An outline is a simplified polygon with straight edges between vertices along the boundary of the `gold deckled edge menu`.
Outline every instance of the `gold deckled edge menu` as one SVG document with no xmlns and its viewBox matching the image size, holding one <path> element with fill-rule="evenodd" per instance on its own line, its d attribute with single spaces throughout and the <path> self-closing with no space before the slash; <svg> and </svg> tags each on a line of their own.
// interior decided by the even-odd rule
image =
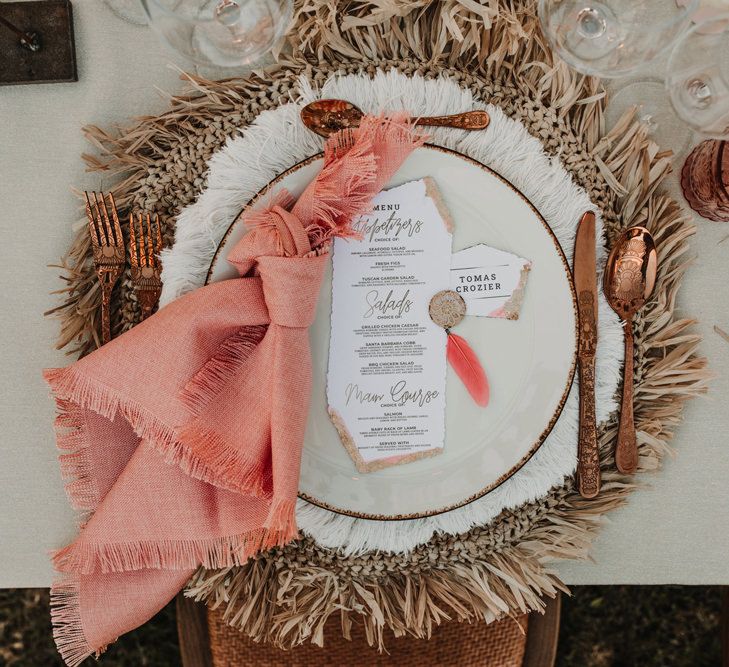
<svg viewBox="0 0 729 667">
<path fill-rule="evenodd" d="M 453 222 L 433 178 L 422 178 L 382 192 L 373 202 L 372 212 L 355 221 L 354 226 L 363 236 L 360 240 L 336 240 L 333 253 L 332 320 L 327 388 L 328 412 L 344 447 L 361 474 L 438 455 L 443 451 L 445 437 L 446 333 L 432 322 L 427 312 L 431 295 L 449 286 Z"/>
</svg>

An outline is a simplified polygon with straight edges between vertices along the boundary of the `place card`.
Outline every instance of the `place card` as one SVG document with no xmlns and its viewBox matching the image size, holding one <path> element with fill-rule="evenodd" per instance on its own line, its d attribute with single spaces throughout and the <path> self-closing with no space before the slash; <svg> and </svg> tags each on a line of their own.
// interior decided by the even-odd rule
<svg viewBox="0 0 729 667">
<path fill-rule="evenodd" d="M 433 179 L 423 178 L 380 193 L 374 200 L 372 212 L 355 221 L 354 227 L 361 235 L 360 239 L 335 239 L 333 254 L 333 279 L 330 350 L 327 383 L 329 415 L 359 472 L 368 472 L 442 453 L 445 438 L 446 332 L 430 320 L 428 309 L 432 296 L 450 285 L 452 235 L 450 219 Z"/>
<path fill-rule="evenodd" d="M 502 318 L 514 320 L 518 319 L 528 275 L 531 268 L 531 262 L 516 255 L 481 244 L 477 244 L 452 254 L 450 286 L 452 290 L 460 294 L 466 303 L 468 316 L 475 316 Z"/>
</svg>

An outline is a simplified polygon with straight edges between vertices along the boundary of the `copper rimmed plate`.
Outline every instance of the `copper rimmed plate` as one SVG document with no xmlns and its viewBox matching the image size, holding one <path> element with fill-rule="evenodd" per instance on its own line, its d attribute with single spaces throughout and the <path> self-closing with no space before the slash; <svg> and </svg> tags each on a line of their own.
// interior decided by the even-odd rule
<svg viewBox="0 0 729 667">
<path fill-rule="evenodd" d="M 391 182 L 392 186 L 427 176 L 434 178 L 454 219 L 454 251 L 482 242 L 532 260 L 532 268 L 519 321 L 468 317 L 459 325 L 459 332 L 474 346 L 488 373 L 492 398 L 486 410 L 475 405 L 450 369 L 447 380 L 445 449 L 442 455 L 367 474 L 358 474 L 327 415 L 325 390 L 330 326 L 331 274 L 326 275 L 311 336 L 314 378 L 313 393 L 301 467 L 300 497 L 337 513 L 378 520 L 419 518 L 449 511 L 484 495 L 515 474 L 538 449 L 558 419 L 572 384 L 576 358 L 577 322 L 574 291 L 569 267 L 556 237 L 533 205 L 508 181 L 475 160 L 443 148 L 425 145 L 410 156 Z M 271 194 L 284 187 L 297 197 L 321 169 L 321 156 L 313 156 L 278 176 L 245 207 L 263 207 Z M 229 229 L 218 248 L 208 274 L 208 283 L 236 276 L 224 257 L 247 231 L 239 216 Z"/>
</svg>

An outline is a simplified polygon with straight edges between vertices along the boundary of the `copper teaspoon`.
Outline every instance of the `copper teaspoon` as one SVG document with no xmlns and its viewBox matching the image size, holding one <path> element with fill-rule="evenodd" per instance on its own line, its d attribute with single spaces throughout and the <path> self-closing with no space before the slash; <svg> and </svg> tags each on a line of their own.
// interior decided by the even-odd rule
<svg viewBox="0 0 729 667">
<path fill-rule="evenodd" d="M 346 128 L 358 126 L 365 113 L 351 103 L 344 100 L 332 99 L 323 99 L 308 104 L 301 109 L 301 119 L 307 127 L 319 135 L 326 137 L 335 132 Z M 476 110 L 462 113 L 442 116 L 432 116 L 416 118 L 415 124 L 421 126 L 436 126 L 470 130 L 486 129 L 490 121 L 489 115 L 486 111 Z"/>
<path fill-rule="evenodd" d="M 604 289 L 610 306 L 624 320 L 625 342 L 625 361 L 623 389 L 618 438 L 615 454 L 616 465 L 619 471 L 625 474 L 632 474 L 637 468 L 638 460 L 636 436 L 633 411 L 633 342 L 632 319 L 635 314 L 645 303 L 654 288 L 657 269 L 657 254 L 653 237 L 648 230 L 643 227 L 636 226 L 625 231 L 617 241 L 609 256 L 604 277 Z"/>
</svg>

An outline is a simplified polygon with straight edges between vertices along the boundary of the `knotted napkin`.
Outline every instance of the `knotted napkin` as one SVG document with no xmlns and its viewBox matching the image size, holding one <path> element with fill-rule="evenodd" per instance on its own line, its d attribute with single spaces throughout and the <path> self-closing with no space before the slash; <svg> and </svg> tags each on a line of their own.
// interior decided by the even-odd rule
<svg viewBox="0 0 729 667">
<path fill-rule="evenodd" d="M 311 388 L 311 361 L 308 338 L 332 237 L 352 235 L 351 219 L 363 213 L 413 149 L 422 143 L 404 116 L 391 118 L 365 117 L 359 129 L 341 132 L 328 140 L 322 170 L 293 206 L 285 195 L 247 219 L 250 230 L 227 257 L 241 277 L 206 286 L 176 300 L 133 329 L 69 367 L 44 372 L 60 408 L 56 423 L 61 467 L 73 505 L 91 514 L 73 543 L 52 555 L 54 566 L 62 575 L 52 588 L 52 624 L 57 647 L 68 665 L 75 665 L 150 618 L 178 592 L 200 564 L 213 569 L 242 563 L 259 551 L 296 538 L 295 508 L 301 455 Z"/>
</svg>

